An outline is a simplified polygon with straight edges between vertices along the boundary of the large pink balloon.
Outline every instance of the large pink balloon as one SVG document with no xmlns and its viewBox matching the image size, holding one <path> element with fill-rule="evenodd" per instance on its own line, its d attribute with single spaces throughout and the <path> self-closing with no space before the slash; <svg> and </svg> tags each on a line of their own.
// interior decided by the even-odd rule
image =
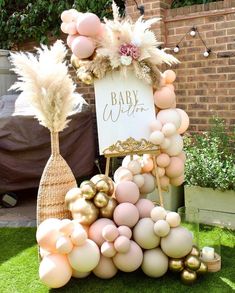
<svg viewBox="0 0 235 293">
<path fill-rule="evenodd" d="M 117 184 L 115 193 L 117 201 L 120 203 L 125 202 L 129 202 L 133 204 L 134 204 L 138 201 L 140 193 L 139 190 L 138 186 L 133 182 L 131 181 L 121 181 L 121 182 Z"/>
<path fill-rule="evenodd" d="M 59 288 L 65 285 L 70 279 L 72 275 L 72 269 L 68 261 L 67 256 L 60 254 L 52 254 L 45 256 L 41 262 L 39 268 L 39 276 L 41 281 L 49 287 L 54 288 Z"/>
<path fill-rule="evenodd" d="M 73 22 L 69 23 L 67 25 L 67 30 L 68 34 L 73 35 L 77 34 L 76 24 Z"/>
<path fill-rule="evenodd" d="M 167 70 L 163 73 L 165 80 L 165 82 L 169 84 L 170 82 L 170 84 L 174 82 L 176 78 L 176 75 L 174 71 L 172 70 Z"/>
<path fill-rule="evenodd" d="M 92 13 L 84 13 L 82 17 L 78 19 L 77 25 L 77 29 L 79 33 L 81 35 L 93 37 L 99 34 L 101 30 L 101 24 L 100 20 L 97 15 L 96 15 Z"/>
<path fill-rule="evenodd" d="M 89 238 L 95 242 L 98 246 L 101 246 L 105 241 L 105 240 L 102 235 L 103 228 L 108 225 L 113 225 L 115 226 L 114 222 L 112 220 L 105 218 L 101 218 L 96 221 L 90 226 L 88 234 Z"/>
<path fill-rule="evenodd" d="M 114 211 L 113 217 L 115 222 L 118 226 L 124 225 L 129 227 L 133 227 L 137 222 L 139 218 L 139 214 L 138 210 L 135 205 L 132 204 L 128 202 L 124 203 L 122 203 L 117 206 Z"/>
<path fill-rule="evenodd" d="M 114 261 L 110 258 L 104 257 L 106 256 L 101 255 L 99 263 L 93 271 L 94 274 L 98 277 L 102 279 L 109 279 L 115 276 L 118 270 L 117 269 L 113 262 Z"/>
<path fill-rule="evenodd" d="M 81 59 L 89 58 L 94 52 L 95 48 L 95 46 L 92 40 L 86 37 L 82 36 L 78 36 L 78 37 L 74 39 L 71 45 L 71 49 L 74 55 Z"/>
<path fill-rule="evenodd" d="M 161 109 L 164 109 L 171 108 L 171 107 L 175 101 L 175 95 L 174 91 L 173 91 L 168 87 L 163 86 L 160 90 L 157 90 L 154 94 L 154 102 L 157 107 Z"/>
<path fill-rule="evenodd" d="M 71 48 L 72 43 L 75 38 L 79 36 L 80 35 L 76 34 L 74 35 L 68 35 L 67 40 L 67 45 Z"/>
<path fill-rule="evenodd" d="M 180 114 L 181 118 L 181 123 L 180 128 L 176 131 L 180 134 L 184 133 L 188 128 L 189 126 L 189 117 L 185 111 L 181 109 L 177 108 L 175 110 Z"/>
</svg>

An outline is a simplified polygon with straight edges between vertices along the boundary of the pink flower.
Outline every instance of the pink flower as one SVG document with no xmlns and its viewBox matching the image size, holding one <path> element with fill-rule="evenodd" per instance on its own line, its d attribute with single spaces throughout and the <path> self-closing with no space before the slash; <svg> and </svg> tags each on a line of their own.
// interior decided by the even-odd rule
<svg viewBox="0 0 235 293">
<path fill-rule="evenodd" d="M 138 47 L 132 44 L 124 44 L 119 48 L 119 52 L 121 56 L 130 56 L 134 59 L 137 60 L 140 56 L 140 51 Z"/>
</svg>

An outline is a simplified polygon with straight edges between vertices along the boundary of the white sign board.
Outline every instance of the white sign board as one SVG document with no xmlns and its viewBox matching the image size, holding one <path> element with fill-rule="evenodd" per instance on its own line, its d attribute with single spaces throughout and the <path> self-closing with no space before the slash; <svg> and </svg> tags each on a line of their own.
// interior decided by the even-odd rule
<svg viewBox="0 0 235 293">
<path fill-rule="evenodd" d="M 155 113 L 152 87 L 139 79 L 131 71 L 125 77 L 118 72 L 111 72 L 102 79 L 100 80 L 96 80 L 94 84 L 95 88 L 96 110 L 100 154 L 103 154 L 105 149 L 114 144 L 119 140 L 124 141 L 131 137 L 136 140 L 147 139 L 148 141 L 150 134 L 149 125 L 155 118 Z"/>
</svg>

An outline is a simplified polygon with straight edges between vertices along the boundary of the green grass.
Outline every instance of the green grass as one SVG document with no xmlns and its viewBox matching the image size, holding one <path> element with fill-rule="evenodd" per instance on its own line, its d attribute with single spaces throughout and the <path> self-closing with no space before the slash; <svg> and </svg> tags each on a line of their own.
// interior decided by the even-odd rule
<svg viewBox="0 0 235 293">
<path fill-rule="evenodd" d="M 0 293 L 26 293 L 63 292 L 67 293 L 71 292 L 86 293 L 127 293 L 131 292 L 136 293 L 166 293 L 170 292 L 185 293 L 191 292 L 204 293 L 228 293 L 235 292 L 235 233 L 227 230 L 222 230 L 217 228 L 212 231 L 204 230 L 204 237 L 210 238 L 210 233 L 221 233 L 222 245 L 221 249 L 222 255 L 222 270 L 217 273 L 211 273 L 199 278 L 193 286 L 188 287 L 180 283 L 179 276 L 168 273 L 163 277 L 159 279 L 153 279 L 146 276 L 139 270 L 133 273 L 118 273 L 112 280 L 101 280 L 92 275 L 85 279 L 72 279 L 64 288 L 51 290 L 42 284 L 38 278 L 38 266 L 37 247 L 35 241 L 35 228 L 0 228 Z"/>
</svg>

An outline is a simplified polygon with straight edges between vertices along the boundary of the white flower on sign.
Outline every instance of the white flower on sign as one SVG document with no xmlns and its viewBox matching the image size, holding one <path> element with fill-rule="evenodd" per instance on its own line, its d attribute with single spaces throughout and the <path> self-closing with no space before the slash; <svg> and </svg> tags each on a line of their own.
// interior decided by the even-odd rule
<svg viewBox="0 0 235 293">
<path fill-rule="evenodd" d="M 120 61 L 122 65 L 126 65 L 127 66 L 131 64 L 132 62 L 132 57 L 130 56 L 126 56 L 124 55 L 120 57 Z"/>
</svg>

